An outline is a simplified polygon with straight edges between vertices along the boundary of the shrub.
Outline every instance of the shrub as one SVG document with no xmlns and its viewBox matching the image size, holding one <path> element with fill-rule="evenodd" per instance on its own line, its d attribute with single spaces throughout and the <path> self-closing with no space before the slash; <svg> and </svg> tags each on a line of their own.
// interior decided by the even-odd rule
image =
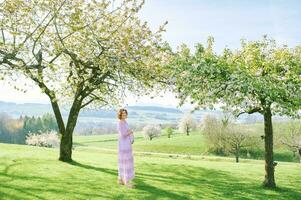
<svg viewBox="0 0 301 200">
<path fill-rule="evenodd" d="M 187 137 L 191 131 L 194 130 L 195 130 L 196 126 L 196 122 L 193 118 L 191 114 L 185 114 L 181 119 L 179 123 L 179 131 L 183 133 L 186 133 Z"/>
<path fill-rule="evenodd" d="M 236 158 L 236 162 L 239 162 L 239 158 L 242 150 L 251 150 L 257 146 L 260 142 L 259 137 L 250 129 L 245 126 L 234 123 L 228 120 L 224 120 L 225 119 L 220 120 L 212 116 L 206 116 L 203 121 L 203 131 L 208 149 L 211 152 L 216 153 L 222 155 L 234 154 Z"/>
<path fill-rule="evenodd" d="M 301 164 L 301 123 L 297 121 L 293 121 L 289 123 L 289 131 L 288 135 L 283 136 L 282 139 L 282 143 L 290 150 L 294 153 L 294 155 L 295 157 L 297 153 L 299 157 L 299 161 Z"/>
<path fill-rule="evenodd" d="M 173 135 L 174 129 L 173 131 L 172 127 L 166 127 L 165 130 L 164 130 L 168 137 L 168 138 L 172 137 L 170 136 Z"/>
<path fill-rule="evenodd" d="M 226 147 L 225 142 L 225 134 L 223 134 L 223 125 L 221 121 L 220 121 L 216 118 L 214 116 L 206 115 L 203 120 L 202 125 L 202 130 L 204 134 L 206 142 L 208 149 L 208 151 L 216 153 L 221 155 L 225 154 Z"/>
<path fill-rule="evenodd" d="M 158 137 L 161 133 L 161 128 L 159 126 L 153 125 L 148 125 L 143 128 L 143 133 L 144 137 L 151 140 L 155 137 Z"/>
<path fill-rule="evenodd" d="M 30 133 L 26 138 L 26 144 L 28 145 L 44 147 L 48 147 L 50 148 L 54 147 L 58 147 L 60 142 L 60 140 L 57 132 L 53 131 L 47 131 L 49 132 L 41 133 Z"/>
</svg>

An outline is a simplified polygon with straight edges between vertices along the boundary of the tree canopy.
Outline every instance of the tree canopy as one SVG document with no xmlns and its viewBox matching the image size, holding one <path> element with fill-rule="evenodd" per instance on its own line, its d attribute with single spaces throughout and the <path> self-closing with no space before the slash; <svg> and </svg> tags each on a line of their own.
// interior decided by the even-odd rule
<svg viewBox="0 0 301 200">
<path fill-rule="evenodd" d="M 197 45 L 194 53 L 191 53 L 189 48 L 184 45 L 177 51 L 170 64 L 171 72 L 170 71 L 171 79 L 174 84 L 174 89 L 183 104 L 188 99 L 199 108 L 213 108 L 218 105 L 227 110 L 231 110 L 237 117 L 244 113 L 252 114 L 256 112 L 261 113 L 264 117 L 264 128 L 265 136 L 263 136 L 265 143 L 265 169 L 266 173 L 263 185 L 272 188 L 276 187 L 274 176 L 274 168 L 278 164 L 274 162 L 273 153 L 273 135 L 272 116 L 276 114 L 294 117 L 300 117 L 301 101 L 301 46 L 290 48 L 284 45 L 282 46 L 277 45 L 275 40 L 269 38 L 265 35 L 262 40 L 256 41 L 241 41 L 241 48 L 236 50 L 224 49 L 223 53 L 217 55 L 213 50 L 213 38 L 209 37 L 206 48 L 200 44 Z"/>
<path fill-rule="evenodd" d="M 133 0 L 125 0 L 113 5 L 111 1 L 57 0 L 42 0 L 36 1 L 8 0 L 2 2 L 0 6 L 0 27 L 1 31 L 0 48 L 0 68 L 2 77 L 13 79 L 13 84 L 19 88 L 23 88 L 18 81 L 21 76 L 30 80 L 40 88 L 50 99 L 62 138 L 61 144 L 61 152 L 68 152 L 68 157 L 60 160 L 71 160 L 72 135 L 80 110 L 85 107 L 93 105 L 98 107 L 117 105 L 123 102 L 129 91 L 138 95 L 147 93 L 164 81 L 166 73 L 163 66 L 169 55 L 169 45 L 162 40 L 162 34 L 165 30 L 165 22 L 156 31 L 152 31 L 146 22 L 141 21 L 137 15 L 145 1 Z M 67 123 L 63 121 L 60 110 L 59 103 L 68 103 L 71 107 Z M 69 148 L 62 150 L 65 143 Z"/>
<path fill-rule="evenodd" d="M 226 109 L 232 108 L 236 114 L 259 112 L 263 110 L 265 106 L 271 106 L 273 114 L 285 115 L 297 117 L 300 117 L 301 99 L 301 45 L 291 49 L 287 46 L 277 46 L 275 41 L 264 36 L 263 40 L 246 42 L 242 40 L 240 49 L 236 50 L 225 49 L 220 55 L 216 54 L 213 50 L 213 38 L 209 38 L 206 48 L 200 44 L 197 45 L 193 54 L 187 46 L 183 46 L 177 53 L 171 65 L 172 69 L 172 77 L 174 77 L 175 89 L 183 103 L 187 98 L 198 107 L 213 108 L 213 106 L 219 104 Z"/>
</svg>

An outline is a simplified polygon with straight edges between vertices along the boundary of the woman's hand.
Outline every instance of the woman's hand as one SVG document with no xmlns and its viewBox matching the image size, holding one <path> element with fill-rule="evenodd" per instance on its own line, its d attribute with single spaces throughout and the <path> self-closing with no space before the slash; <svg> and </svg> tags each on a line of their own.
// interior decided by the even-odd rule
<svg viewBox="0 0 301 200">
<path fill-rule="evenodd" d="M 132 130 L 128 130 L 128 133 L 129 135 L 134 133 L 133 132 Z"/>
</svg>

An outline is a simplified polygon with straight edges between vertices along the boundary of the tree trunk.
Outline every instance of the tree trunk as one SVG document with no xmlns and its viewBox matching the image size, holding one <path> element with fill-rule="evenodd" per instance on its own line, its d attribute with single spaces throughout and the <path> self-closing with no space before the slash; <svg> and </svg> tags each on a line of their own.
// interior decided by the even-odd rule
<svg viewBox="0 0 301 200">
<path fill-rule="evenodd" d="M 186 126 L 186 133 L 188 137 L 189 135 L 189 128 L 190 127 Z"/>
<path fill-rule="evenodd" d="M 239 157 L 240 156 L 236 155 L 236 163 L 239 163 Z"/>
<path fill-rule="evenodd" d="M 54 114 L 58 125 L 59 131 L 61 135 L 60 148 L 60 153 L 59 160 L 66 162 L 68 162 L 72 161 L 72 154 L 73 132 L 76 125 L 79 113 L 81 109 L 83 99 L 89 94 L 83 90 L 84 86 L 84 82 L 81 82 L 78 86 L 73 103 L 70 110 L 66 127 L 62 117 L 58 103 L 54 91 L 50 90 L 45 84 L 38 79 L 34 78 L 33 80 L 37 83 L 41 89 L 43 89 L 50 99 Z"/>
<path fill-rule="evenodd" d="M 239 163 L 239 152 L 240 150 L 238 145 L 236 145 L 235 149 L 236 163 Z"/>
<path fill-rule="evenodd" d="M 298 149 L 299 157 L 299 161 L 301 165 L 301 148 Z"/>
<path fill-rule="evenodd" d="M 43 90 L 45 90 L 45 94 L 49 97 L 52 107 L 56 120 L 60 134 L 63 135 L 64 135 L 65 131 L 65 126 L 60 110 L 60 108 L 57 101 L 55 93 L 46 86 L 45 83 L 41 82 L 37 79 L 34 79 L 35 82 L 38 83 L 39 87 Z"/>
<path fill-rule="evenodd" d="M 270 107 L 267 107 L 264 111 L 264 120 L 265 144 L 265 179 L 263 183 L 263 186 L 270 188 L 275 188 L 276 186 L 274 175 L 274 168 L 273 149 L 273 134 L 272 119 L 272 115 Z"/>
<path fill-rule="evenodd" d="M 60 155 L 59 160 L 66 162 L 68 162 L 72 161 L 72 152 L 73 136 L 73 132 L 77 122 L 78 117 L 81 107 L 81 101 L 75 100 L 70 110 L 70 111 L 66 128 L 65 134 L 62 135 L 60 146 Z"/>
<path fill-rule="evenodd" d="M 60 153 L 59 160 L 66 162 L 68 162 L 72 161 L 72 133 L 67 131 L 66 131 L 64 135 L 62 135 L 60 145 Z"/>
<path fill-rule="evenodd" d="M 64 135 L 65 131 L 65 125 L 61 114 L 60 109 L 57 102 L 56 101 L 52 101 L 51 99 L 51 103 L 53 111 L 55 116 L 59 131 L 61 135 Z"/>
</svg>

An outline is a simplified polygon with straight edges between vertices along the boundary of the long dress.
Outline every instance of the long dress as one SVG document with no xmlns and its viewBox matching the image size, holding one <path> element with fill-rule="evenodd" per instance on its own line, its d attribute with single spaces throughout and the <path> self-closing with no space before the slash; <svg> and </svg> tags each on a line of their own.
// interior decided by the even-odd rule
<svg viewBox="0 0 301 200">
<path fill-rule="evenodd" d="M 127 182 L 133 179 L 135 175 L 134 168 L 134 162 L 132 150 L 132 146 L 130 138 L 131 137 L 128 133 L 129 128 L 127 122 L 124 120 L 120 120 L 118 123 L 119 140 L 118 157 L 118 176 L 119 180 L 121 180 L 125 182 Z"/>
</svg>

